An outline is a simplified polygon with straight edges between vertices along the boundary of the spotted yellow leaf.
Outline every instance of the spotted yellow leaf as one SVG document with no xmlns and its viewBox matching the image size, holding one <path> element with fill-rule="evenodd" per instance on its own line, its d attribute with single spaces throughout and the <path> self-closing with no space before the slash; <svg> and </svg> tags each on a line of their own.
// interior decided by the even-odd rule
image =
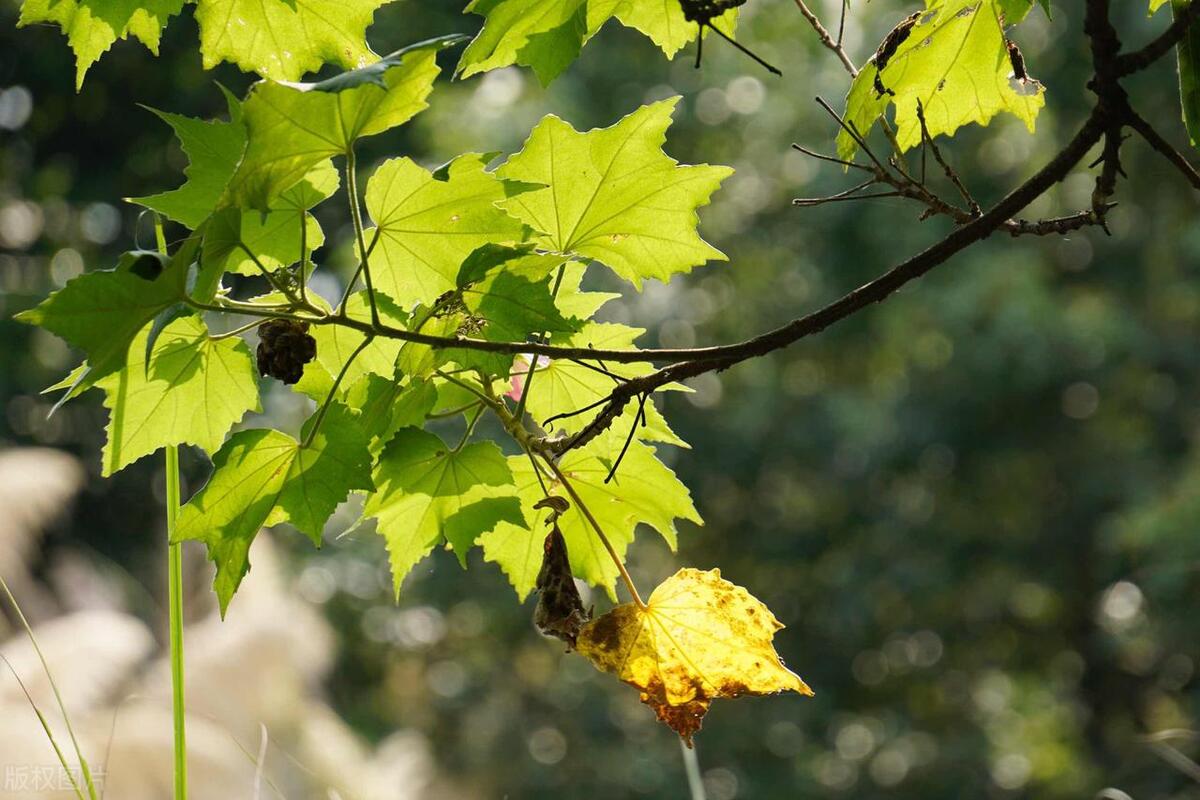
<svg viewBox="0 0 1200 800">
<path fill-rule="evenodd" d="M 713 699 L 793 691 L 810 697 L 814 692 L 781 662 L 771 642 L 782 626 L 768 608 L 744 589 L 720 577 L 720 571 L 684 568 L 658 586 L 643 607 L 625 603 L 584 626 L 577 640 L 578 651 L 602 671 L 610 672 L 641 691 L 641 699 L 689 745 Z"/>
</svg>

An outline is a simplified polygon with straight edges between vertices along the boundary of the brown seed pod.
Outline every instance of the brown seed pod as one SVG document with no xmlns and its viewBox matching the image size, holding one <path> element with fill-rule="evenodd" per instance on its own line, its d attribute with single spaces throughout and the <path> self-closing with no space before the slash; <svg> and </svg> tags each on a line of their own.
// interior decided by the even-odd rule
<svg viewBox="0 0 1200 800">
<path fill-rule="evenodd" d="M 258 328 L 260 340 L 256 353 L 259 375 L 275 377 L 286 384 L 297 384 L 303 373 L 304 365 L 313 360 L 316 354 L 316 341 L 308 332 L 308 323 L 282 319 L 271 319 Z"/>
</svg>

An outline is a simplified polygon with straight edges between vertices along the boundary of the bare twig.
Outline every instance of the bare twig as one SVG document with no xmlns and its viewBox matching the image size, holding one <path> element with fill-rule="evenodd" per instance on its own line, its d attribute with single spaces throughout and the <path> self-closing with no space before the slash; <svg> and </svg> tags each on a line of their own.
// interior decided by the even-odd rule
<svg viewBox="0 0 1200 800">
<path fill-rule="evenodd" d="M 841 23 L 839 27 L 839 36 L 835 41 L 816 15 L 811 10 L 803 0 L 794 0 L 797 7 L 816 33 L 821 44 L 835 54 L 842 63 L 846 70 L 852 77 L 856 77 L 859 71 L 844 49 L 841 43 L 845 19 L 845 3 L 843 3 Z"/>
<path fill-rule="evenodd" d="M 1163 156 L 1181 172 L 1193 188 L 1200 189 L 1200 172 L 1174 147 L 1148 122 L 1130 108 L 1128 113 L 1127 124 L 1143 138 L 1152 148 Z"/>
</svg>

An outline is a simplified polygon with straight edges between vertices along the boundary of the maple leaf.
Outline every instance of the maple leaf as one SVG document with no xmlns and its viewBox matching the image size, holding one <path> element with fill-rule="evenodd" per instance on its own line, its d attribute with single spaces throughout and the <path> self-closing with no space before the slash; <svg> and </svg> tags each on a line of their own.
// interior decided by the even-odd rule
<svg viewBox="0 0 1200 800">
<path fill-rule="evenodd" d="M 438 51 L 459 41 L 461 37 L 447 36 L 402 49 L 370 65 L 315 83 L 280 83 L 265 80 L 254 85 L 242 106 L 249 141 L 243 159 L 225 191 L 226 204 L 266 211 L 277 196 L 302 178 L 313 166 L 332 156 L 348 154 L 358 138 L 376 135 L 404 123 L 428 106 L 426 101 L 439 70 L 435 58 Z"/>
<path fill-rule="evenodd" d="M 359 411 L 359 424 L 368 438 L 371 455 L 378 455 L 400 429 L 407 427 L 421 427 L 437 401 L 437 392 L 431 382 L 422 380 L 393 380 L 369 373 L 346 392 L 346 404 Z"/>
<path fill-rule="evenodd" d="M 17 27 L 46 22 L 58 24 L 68 39 L 68 43 L 75 53 L 77 66 L 76 83 L 77 92 L 81 88 L 88 69 L 118 40 L 132 36 L 142 42 L 153 54 L 157 56 L 162 31 L 170 17 L 181 12 L 186 0 L 143 0 L 139 2 L 104 0 L 24 0 Z"/>
<path fill-rule="evenodd" d="M 374 472 L 375 492 L 364 507 L 364 516 L 376 518 L 389 553 L 397 598 L 404 576 L 441 541 L 449 541 L 465 568 L 465 555 L 480 534 L 490 530 L 502 520 L 518 525 L 524 524 L 512 482 L 512 475 L 499 448 L 492 442 L 478 442 L 452 449 L 435 435 L 412 427 L 397 431 L 380 456 Z"/>
<path fill-rule="evenodd" d="M 165 327 L 147 354 L 148 327 L 133 340 L 125 367 L 95 382 L 106 394 L 105 404 L 111 411 L 104 450 L 102 474 L 106 476 L 167 445 L 193 444 L 212 454 L 220 447 L 228 431 L 249 411 L 259 411 L 258 383 L 253 360 L 247 344 L 238 338 L 212 339 L 200 317 L 192 315 L 178 318 Z"/>
<path fill-rule="evenodd" d="M 644 279 L 653 278 L 666 281 L 675 273 L 687 272 L 709 260 L 725 260 L 725 255 L 698 237 L 696 208 L 705 205 L 722 180 L 732 173 L 731 167 L 681 166 L 661 150 L 678 96 L 640 108 L 609 128 L 580 133 L 558 117 L 547 116 L 534 129 L 521 150 L 496 171 L 501 178 L 545 186 L 502 201 L 499 205 L 541 234 L 533 240 L 544 249 L 597 259 L 640 289 Z"/>
<path fill-rule="evenodd" d="M 677 547 L 676 518 L 702 524 L 686 486 L 657 458 L 655 449 L 636 440 L 629 446 L 616 477 L 605 483 L 626 431 L 608 432 L 586 447 L 567 451 L 558 464 L 619 555 L 623 556 L 641 522 L 657 530 L 673 551 Z M 541 522 L 535 506 L 545 495 L 528 457 L 512 456 L 508 462 L 526 519 L 523 527 L 502 523 L 480 537 L 486 560 L 499 564 L 522 600 L 533 589 L 543 556 L 543 534 L 534 534 Z M 602 586 L 614 600 L 618 570 L 576 502 L 557 519 L 566 542 L 573 574 L 593 585 Z M 558 482 L 544 479 L 548 488 L 553 492 Z"/>
<path fill-rule="evenodd" d="M 331 377 L 345 371 L 341 387 L 348 389 L 366 374 L 374 374 L 390 379 L 396 373 L 395 363 L 402 345 L 401 340 L 385 337 L 376 337 L 350 362 L 351 357 L 363 343 L 366 335 L 359 330 L 341 325 L 318 325 L 309 330 L 317 344 L 317 359 Z M 345 313 L 349 319 L 366 323 L 371 321 L 368 294 L 363 291 L 350 296 L 345 306 Z M 393 327 L 402 327 L 408 316 L 386 298 L 376 296 L 376 307 L 382 321 Z"/>
<path fill-rule="evenodd" d="M 244 70 L 277 80 L 299 80 L 305 73 L 317 71 L 326 62 L 349 68 L 360 67 L 376 59 L 365 40 L 365 30 L 372 23 L 375 10 L 390 0 L 340 0 L 333 4 L 325 0 L 198 0 L 196 16 L 199 27 L 204 69 L 211 69 L 222 61 L 232 62 Z"/>
<path fill-rule="evenodd" d="M 583 46 L 612 18 L 647 35 L 670 58 L 697 36 L 697 25 L 686 22 L 679 2 L 655 0 L 473 0 L 465 10 L 485 15 L 484 26 L 462 55 L 457 70 L 460 77 L 468 77 L 477 73 L 515 64 L 532 67 L 542 85 L 548 85 L 578 56 Z M 731 36 L 736 18 L 736 9 L 713 19 L 714 24 Z"/>
<path fill-rule="evenodd" d="M 330 160 L 324 160 L 311 168 L 302 180 L 276 197 L 267 213 L 227 208 L 214 215 L 206 231 L 204 242 L 203 259 L 206 268 L 252 276 L 262 275 L 264 270 L 271 272 L 298 262 L 301 258 L 299 225 L 302 218 L 306 227 L 305 245 L 310 254 L 324 243 L 324 234 L 317 220 L 308 211 L 331 196 L 339 188 L 340 178 Z"/>
<path fill-rule="evenodd" d="M 14 319 L 42 327 L 85 351 L 88 363 L 87 379 L 93 382 L 121 368 L 125 363 L 130 344 L 143 328 L 167 309 L 183 299 L 188 268 L 199 246 L 198 236 L 191 236 L 171 258 L 150 251 L 133 251 L 122 255 L 115 269 L 89 272 L 76 277 L 37 306 L 15 315 Z"/>
<path fill-rule="evenodd" d="M 864 138 L 890 103 L 895 106 L 896 137 L 901 149 L 908 150 L 921 142 L 922 132 L 917 112 L 918 104 L 924 109 L 929 136 L 952 135 L 959 127 L 972 123 L 987 125 L 994 116 L 1005 111 L 1021 119 L 1032 133 L 1037 115 L 1045 103 L 1043 86 L 1037 81 L 1014 73 L 1002 20 L 1004 8 L 1015 0 L 927 0 L 927 8 L 901 23 L 889 37 L 896 45 L 882 48 L 855 78 L 847 98 L 845 120 Z M 854 138 L 843 129 L 837 138 L 839 156 L 850 161 L 858 149 Z"/>
<path fill-rule="evenodd" d="M 775 633 L 783 627 L 767 607 L 744 589 L 722 578 L 718 569 L 703 571 L 685 567 L 656 587 L 643 609 L 632 603 L 619 606 L 584 626 L 577 637 L 577 651 L 602 670 L 639 689 L 641 700 L 655 711 L 658 718 L 678 733 L 689 746 L 713 700 L 791 691 L 810 696 L 814 692 L 781 662 L 772 644 Z"/>
<path fill-rule="evenodd" d="M 230 120 L 203 120 L 154 109 L 149 110 L 171 127 L 190 163 L 184 170 L 187 181 L 180 187 L 150 196 L 129 198 L 134 202 L 156 211 L 194 230 L 204 220 L 209 217 L 217 206 L 242 156 L 246 143 L 246 135 L 241 113 L 241 104 L 233 95 L 226 93 Z"/>
<path fill-rule="evenodd" d="M 486 340 L 506 342 L 525 341 L 533 334 L 568 334 L 581 328 L 578 320 L 567 319 L 558 308 L 551 286 L 556 270 L 565 263 L 561 256 L 534 253 L 528 245 L 517 248 L 485 245 L 474 252 L 462 265 L 457 278 L 457 292 L 467 313 L 483 325 L 477 336 Z M 462 367 L 478 369 L 488 376 L 509 377 L 514 356 L 470 350 L 450 350 L 450 358 Z"/>
<path fill-rule="evenodd" d="M 214 584 L 223 617 L 249 567 L 248 552 L 260 528 L 289 521 L 319 546 L 324 524 L 337 506 L 354 489 L 372 489 L 367 442 L 348 408 L 332 403 L 313 441 L 306 447 L 291 436 L 274 430 L 255 429 L 236 432 L 213 457 L 213 472 L 203 487 L 182 507 L 172 541 L 202 540 L 217 568 Z M 305 426 L 306 431 L 316 420 L 311 418 Z"/>
<path fill-rule="evenodd" d="M 495 205 L 509 195 L 504 183 L 485 169 L 489 156 L 465 153 L 432 174 L 406 157 L 385 161 L 368 180 L 365 198 L 367 211 L 377 227 L 378 242 L 371 263 L 376 288 L 406 308 L 418 303 L 429 305 L 445 292 L 456 288 L 456 277 L 466 257 L 483 244 L 521 240 L 524 226 Z M 368 231 L 368 240 L 376 235 Z"/>
</svg>

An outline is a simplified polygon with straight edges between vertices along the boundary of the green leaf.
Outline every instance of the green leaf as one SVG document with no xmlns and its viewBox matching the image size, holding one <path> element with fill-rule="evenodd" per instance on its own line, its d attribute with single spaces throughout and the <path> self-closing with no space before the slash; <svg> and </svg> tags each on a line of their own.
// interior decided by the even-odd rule
<svg viewBox="0 0 1200 800">
<path fill-rule="evenodd" d="M 206 121 L 154 109 L 149 109 L 171 127 L 190 163 L 184 171 L 187 180 L 181 187 L 155 195 L 130 199 L 194 230 L 211 214 L 217 206 L 242 156 L 246 143 L 245 128 L 241 118 L 241 107 L 236 98 L 226 94 L 231 120 Z"/>
<path fill-rule="evenodd" d="M 340 178 L 331 161 L 325 160 L 312 168 L 301 181 L 280 194 L 272 204 L 272 210 L 265 214 L 257 211 L 244 212 L 237 209 L 225 209 L 214 216 L 206 232 L 204 243 L 204 261 L 207 267 L 214 261 L 220 262 L 220 271 L 252 276 L 263 275 L 256 263 L 255 259 L 270 273 L 300 261 L 300 221 L 303 216 L 306 229 L 306 246 L 310 253 L 324 243 L 324 234 L 318 222 L 308 210 L 331 196 L 339 188 Z"/>
<path fill-rule="evenodd" d="M 115 269 L 85 273 L 73 279 L 36 307 L 16 315 L 15 319 L 44 328 L 84 351 L 91 369 L 88 379 L 95 381 L 121 368 L 126 362 L 126 355 L 131 343 L 141 330 L 162 311 L 184 298 L 184 286 L 188 269 L 197 249 L 198 237 L 192 236 L 169 261 L 153 252 L 135 251 L 123 255 Z"/>
<path fill-rule="evenodd" d="M 564 359 L 554 359 L 544 366 L 540 365 L 532 382 L 526 407 L 536 421 L 541 422 L 555 415 L 583 409 L 610 395 L 616 384 L 615 379 L 578 362 Z M 563 342 L 569 346 L 608 349 L 634 349 L 634 342 L 645 330 L 612 323 L 590 323 Z M 675 435 L 651 399 L 645 405 L 646 425 L 638 427 L 635 437 L 639 439 L 687 447 L 686 443 Z M 638 414 L 638 402 L 635 398 L 628 404 L 619 418 L 613 422 L 612 429 L 626 437 Z M 608 371 L 623 378 L 639 377 L 653 371 L 651 364 L 607 364 Z M 553 421 L 554 429 L 574 433 L 588 424 L 595 414 L 584 413 Z"/>
<path fill-rule="evenodd" d="M 917 113 L 918 102 L 924 108 L 929 136 L 952 135 L 961 126 L 972 123 L 987 125 L 995 115 L 1005 111 L 1021 119 L 1032 133 L 1036 118 L 1045 101 L 1043 85 L 1031 78 L 1017 79 L 1010 59 L 1000 18 L 1004 0 L 928 0 L 926 9 L 880 70 L 873 58 L 856 77 L 847 98 L 845 119 L 864 137 L 891 103 L 895 106 L 896 139 L 904 151 L 921 143 L 921 128 Z M 837 138 L 839 155 L 849 161 L 857 151 L 857 143 L 843 130 Z"/>
<path fill-rule="evenodd" d="M 313 442 L 305 449 L 293 438 L 278 431 L 258 429 L 242 431 L 232 436 L 213 458 L 214 470 L 208 481 L 182 508 L 173 541 L 196 540 L 206 542 L 209 558 L 218 566 L 214 586 L 223 616 L 249 566 L 248 552 L 260 528 L 289 521 L 319 546 L 323 527 L 335 508 L 354 489 L 371 489 L 370 460 L 365 438 L 347 408 L 332 404 Z"/>
<path fill-rule="evenodd" d="M 475 0 L 465 9 L 485 15 L 484 27 L 464 51 L 457 69 L 459 77 L 465 78 L 478 73 L 514 64 L 532 67 L 543 85 L 547 85 L 577 57 L 583 44 L 596 32 L 588 27 L 588 3 L 584 0 Z"/>
<path fill-rule="evenodd" d="M 1190 143 L 1195 147 L 1200 147 L 1200 22 L 1192 22 L 1177 46 L 1177 55 L 1183 119 L 1189 136 Z M 1172 0 L 1173 15 L 1178 16 L 1189 5 L 1192 0 Z"/>
<path fill-rule="evenodd" d="M 221 61 L 228 61 L 247 71 L 277 80 L 297 80 L 306 73 L 319 70 L 324 63 L 335 63 L 347 68 L 361 67 L 376 58 L 365 40 L 365 29 L 371 25 L 375 11 L 388 0 L 340 0 L 333 4 L 326 0 L 199 0 L 196 15 L 199 26 L 204 69 L 212 69 Z"/>
<path fill-rule="evenodd" d="M 467 311 L 480 327 L 477 336 L 492 341 L 526 341 L 535 333 L 573 333 L 581 327 L 577 320 L 567 320 L 556 306 L 552 292 L 553 274 L 564 261 L 561 256 L 535 254 L 528 248 L 508 248 L 489 245 L 480 249 L 464 262 L 458 280 L 460 288 L 458 292 Z M 508 377 L 513 360 L 513 355 L 488 353 L 475 350 L 453 350 L 450 358 L 461 366 L 478 369 L 491 376 Z"/>
<path fill-rule="evenodd" d="M 389 553 L 397 597 L 404 578 L 412 568 L 443 540 L 450 541 L 461 561 L 476 538 L 505 520 L 511 525 L 522 524 L 523 517 L 517 503 L 510 471 L 500 450 L 491 442 L 472 443 L 457 451 L 450 449 L 438 436 L 413 428 L 404 428 L 397 432 L 380 457 L 374 472 L 376 491 L 367 502 L 363 515 L 376 519 Z"/>
<path fill-rule="evenodd" d="M 659 461 L 653 447 L 637 442 L 631 444 L 612 482 L 603 482 L 622 443 L 622 437 L 610 432 L 585 448 L 567 452 L 559 465 L 618 553 L 622 558 L 640 522 L 651 526 L 661 534 L 673 551 L 676 546 L 676 517 L 702 524 L 688 491 L 671 470 Z M 480 537 L 486 560 L 498 563 L 509 579 L 522 601 L 532 590 L 542 561 L 544 529 L 541 521 L 545 514 L 532 508 L 544 495 L 527 456 L 513 456 L 507 460 L 516 482 L 526 527 L 502 523 Z M 599 539 L 573 500 L 570 509 L 558 519 L 567 544 L 573 573 L 593 585 L 603 586 L 614 600 L 617 569 Z M 565 490 L 546 478 L 551 493 L 568 498 Z"/>
<path fill-rule="evenodd" d="M 449 360 L 450 352 L 447 348 L 434 348 L 428 345 L 412 342 L 405 342 L 402 347 L 397 361 L 397 368 L 404 374 L 417 379 L 429 378 L 432 372 Z M 435 316 L 422 306 L 415 311 L 412 318 L 423 320 L 414 330 L 435 336 L 444 337 L 455 336 L 463 320 L 463 314 L 455 312 L 440 312 Z"/>
<path fill-rule="evenodd" d="M 1149 13 L 1153 14 L 1160 8 L 1168 2 L 1168 0 L 1149 0 Z M 1174 1 L 1173 6 L 1174 8 Z"/>
<path fill-rule="evenodd" d="M 426 101 L 439 70 L 435 58 L 438 51 L 460 40 L 456 37 L 444 37 L 402 49 L 374 64 L 319 83 L 288 84 L 265 81 L 255 84 L 242 107 L 249 137 L 245 155 L 227 190 L 224 201 L 240 207 L 267 211 L 279 194 L 300 180 L 316 164 L 335 155 L 346 155 L 359 138 L 375 135 L 405 123 L 428 105 Z"/>
<path fill-rule="evenodd" d="M 465 78 L 477 73 L 515 64 L 532 67 L 543 85 L 548 85 L 578 56 L 583 46 L 612 18 L 647 35 L 671 58 L 685 45 L 697 37 L 697 25 L 685 21 L 680 3 L 660 0 L 474 0 L 466 9 L 485 16 L 484 26 L 464 52 L 457 69 L 459 76 Z M 714 24 L 732 36 L 737 11 L 733 9 L 714 19 Z"/>
<path fill-rule="evenodd" d="M 534 239 L 540 247 L 562 253 L 574 253 L 601 261 L 640 289 L 643 279 L 669 280 L 672 275 L 726 256 L 698 237 L 696 208 L 706 204 L 723 179 L 733 172 L 729 167 L 681 166 L 661 150 L 678 97 L 642 107 L 609 128 L 580 133 L 558 117 L 548 116 L 534 129 L 521 152 L 511 157 L 496 173 L 503 178 L 546 186 L 500 202 L 501 207 L 542 234 Z"/>
<path fill-rule="evenodd" d="M 213 340 L 199 316 L 184 316 L 168 324 L 156 340 L 147 359 L 145 343 L 150 331 L 144 328 L 129 348 L 126 366 L 96 382 L 106 393 L 105 405 L 111 412 L 103 455 L 103 474 L 107 476 L 166 445 L 193 444 L 212 454 L 220 447 L 228 431 L 249 411 L 259 411 L 258 384 L 253 360 L 247 344 L 237 337 Z"/>
<path fill-rule="evenodd" d="M 161 33 L 169 18 L 182 10 L 186 0 L 24 0 L 17 27 L 40 23 L 52 23 L 60 26 L 76 56 L 77 69 L 76 82 L 77 91 L 81 88 L 87 71 L 117 40 L 132 36 L 142 42 L 154 55 L 158 54 Z"/>
<path fill-rule="evenodd" d="M 648 36 L 670 60 L 685 46 L 697 38 L 698 24 L 685 20 L 681 3 L 656 0 L 591 0 L 589 4 L 588 17 L 593 20 L 603 17 L 614 16 L 624 25 L 638 30 Z M 738 8 L 731 8 L 712 20 L 713 25 L 732 37 L 736 26 Z"/>
<path fill-rule="evenodd" d="M 431 382 L 422 380 L 393 380 L 372 374 L 353 385 L 347 393 L 346 403 L 359 411 L 359 423 L 369 440 L 369 447 L 372 455 L 376 455 L 387 445 L 398 430 L 407 427 L 422 427 L 429 412 L 433 409 L 437 399 L 437 392 Z"/>
<path fill-rule="evenodd" d="M 368 181 L 365 198 L 367 211 L 377 227 L 378 240 L 371 262 L 376 287 L 406 309 L 418 303 L 430 305 L 442 294 L 453 288 L 461 264 L 471 252 L 485 243 L 520 241 L 525 227 L 495 205 L 508 196 L 504 183 L 485 169 L 489 157 L 478 154 L 466 154 L 455 159 L 435 175 L 407 158 L 397 158 L 384 162 Z"/>
<path fill-rule="evenodd" d="M 314 326 L 309 331 L 317 343 L 317 359 L 330 375 L 337 376 L 354 352 L 366 338 L 366 334 L 349 327 L 331 324 Z M 403 343 L 397 339 L 376 337 L 348 366 L 341 386 L 347 389 L 366 374 L 375 374 L 391 380 L 396 370 L 396 360 Z M 371 319 L 367 294 L 363 291 L 350 296 L 346 305 L 346 315 L 353 320 L 369 323 Z M 377 307 L 382 321 L 394 327 L 401 327 L 407 316 L 386 298 L 376 295 Z"/>
</svg>

